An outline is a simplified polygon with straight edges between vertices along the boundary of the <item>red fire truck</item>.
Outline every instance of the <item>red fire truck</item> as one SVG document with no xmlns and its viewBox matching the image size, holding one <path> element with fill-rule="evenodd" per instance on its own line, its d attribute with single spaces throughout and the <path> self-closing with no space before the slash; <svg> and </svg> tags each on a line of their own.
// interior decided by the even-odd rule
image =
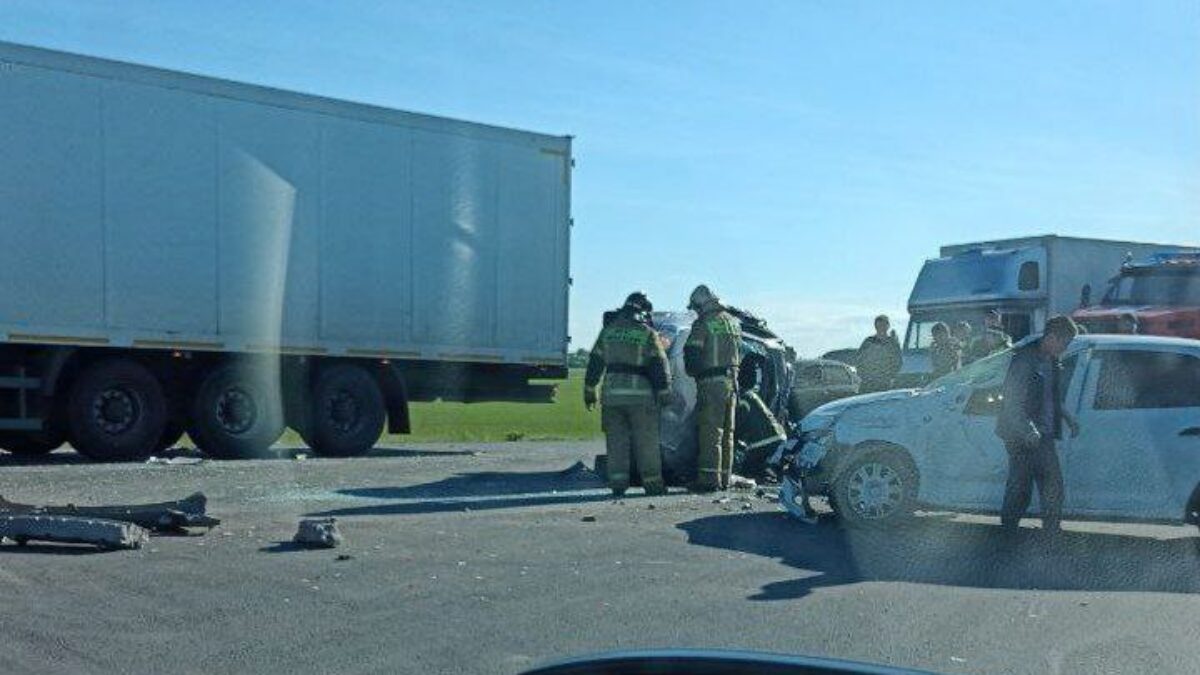
<svg viewBox="0 0 1200 675">
<path fill-rule="evenodd" d="M 1185 253 L 1160 253 L 1138 263 L 1128 258 L 1113 279 L 1099 304 L 1088 306 L 1088 289 L 1084 291 L 1083 306 L 1073 314 L 1074 319 L 1092 333 L 1109 333 L 1130 332 L 1130 326 L 1136 326 L 1136 333 L 1200 339 L 1200 252 Z"/>
</svg>

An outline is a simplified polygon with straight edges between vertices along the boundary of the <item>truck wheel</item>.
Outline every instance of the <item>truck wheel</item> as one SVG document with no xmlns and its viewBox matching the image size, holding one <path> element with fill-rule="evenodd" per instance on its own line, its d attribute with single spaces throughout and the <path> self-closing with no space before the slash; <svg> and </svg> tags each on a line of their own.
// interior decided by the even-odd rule
<svg viewBox="0 0 1200 675">
<path fill-rule="evenodd" d="M 82 372 L 72 388 L 68 404 L 68 421 L 72 443 L 81 454 L 96 461 L 131 461 L 143 459 L 153 452 L 167 422 L 167 403 L 160 383 L 150 370 L 136 361 L 123 358 L 103 360 Z"/>
<path fill-rule="evenodd" d="M 386 416 L 383 396 L 373 377 L 357 365 L 340 364 L 321 370 L 313 390 L 310 426 L 304 437 L 317 455 L 340 457 L 363 455 L 370 451 L 382 433 Z"/>
<path fill-rule="evenodd" d="M 911 516 L 915 510 L 917 490 L 917 473 L 910 460 L 902 452 L 890 450 L 872 450 L 853 460 L 839 473 L 830 492 L 830 504 L 843 523 L 852 527 L 885 527 L 897 525 Z"/>
<path fill-rule="evenodd" d="M 277 386 L 252 367 L 240 364 L 229 364 L 217 368 L 205 377 L 195 395 L 188 433 L 202 451 L 211 457 L 222 459 L 246 459 L 272 456 L 271 445 L 281 436 L 284 426 L 282 409 Z"/>
<path fill-rule="evenodd" d="M 39 456 L 46 455 L 64 444 L 66 439 L 65 434 L 60 431 L 16 432 L 0 432 L 0 448 L 16 455 L 27 456 Z"/>
</svg>

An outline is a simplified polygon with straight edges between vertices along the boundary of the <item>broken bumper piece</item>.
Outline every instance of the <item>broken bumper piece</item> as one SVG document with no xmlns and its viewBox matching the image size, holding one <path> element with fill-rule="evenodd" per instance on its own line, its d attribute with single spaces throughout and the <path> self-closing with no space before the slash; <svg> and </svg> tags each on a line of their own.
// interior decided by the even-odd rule
<svg viewBox="0 0 1200 675">
<path fill-rule="evenodd" d="M 816 512 L 811 507 L 801 479 L 788 475 L 781 481 L 779 501 L 788 513 L 807 524 L 817 524 Z"/>
<path fill-rule="evenodd" d="M 146 529 L 133 523 L 82 517 L 38 515 L 0 515 L 0 539 L 8 539 L 22 546 L 32 541 L 79 544 L 90 544 L 106 550 L 139 548 L 148 541 L 148 533 Z"/>
<path fill-rule="evenodd" d="M 210 529 L 220 524 L 220 520 L 206 515 L 207 498 L 201 493 L 195 493 L 182 500 L 138 505 L 121 505 L 82 507 L 69 504 L 64 506 L 39 506 L 9 502 L 0 497 L 0 517 L 23 516 L 56 516 L 128 523 L 159 532 L 176 532 L 189 527 L 202 527 Z"/>
</svg>

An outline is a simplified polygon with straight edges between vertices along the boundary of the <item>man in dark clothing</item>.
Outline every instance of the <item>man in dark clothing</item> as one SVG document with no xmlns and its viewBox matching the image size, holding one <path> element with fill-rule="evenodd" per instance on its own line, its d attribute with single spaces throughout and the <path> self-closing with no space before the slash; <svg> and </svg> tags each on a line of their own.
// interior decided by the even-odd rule
<svg viewBox="0 0 1200 675">
<path fill-rule="evenodd" d="M 901 366 L 901 349 L 895 331 L 890 330 L 890 321 L 886 315 L 880 315 L 874 320 L 875 333 L 864 340 L 858 351 L 857 366 L 861 379 L 860 392 L 864 393 L 888 390 L 893 387 Z"/>
<path fill-rule="evenodd" d="M 1004 441 L 1009 457 L 1009 471 L 1001 513 L 1001 523 L 1008 531 L 1016 529 L 1030 502 L 1033 484 L 1037 484 L 1045 531 L 1059 530 L 1063 495 L 1063 483 L 1055 441 L 1061 437 L 1061 423 L 1066 422 L 1074 435 L 1078 433 L 1078 425 L 1062 407 L 1061 355 L 1079 330 L 1068 316 L 1055 316 L 1047 321 L 1044 335 L 1014 352 L 1004 383 L 1002 408 L 997 420 L 996 433 Z"/>
</svg>

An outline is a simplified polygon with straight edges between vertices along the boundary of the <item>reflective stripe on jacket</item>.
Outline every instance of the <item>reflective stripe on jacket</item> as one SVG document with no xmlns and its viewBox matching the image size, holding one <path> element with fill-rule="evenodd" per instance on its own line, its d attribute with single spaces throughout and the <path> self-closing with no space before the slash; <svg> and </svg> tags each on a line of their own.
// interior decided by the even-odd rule
<svg viewBox="0 0 1200 675">
<path fill-rule="evenodd" d="M 666 364 L 666 356 L 657 334 L 653 329 L 622 314 L 602 330 L 592 350 L 585 382 L 586 387 L 596 387 L 603 374 L 602 400 L 603 404 L 643 403 L 653 400 L 656 391 L 670 388 L 670 376 Z"/>
</svg>

